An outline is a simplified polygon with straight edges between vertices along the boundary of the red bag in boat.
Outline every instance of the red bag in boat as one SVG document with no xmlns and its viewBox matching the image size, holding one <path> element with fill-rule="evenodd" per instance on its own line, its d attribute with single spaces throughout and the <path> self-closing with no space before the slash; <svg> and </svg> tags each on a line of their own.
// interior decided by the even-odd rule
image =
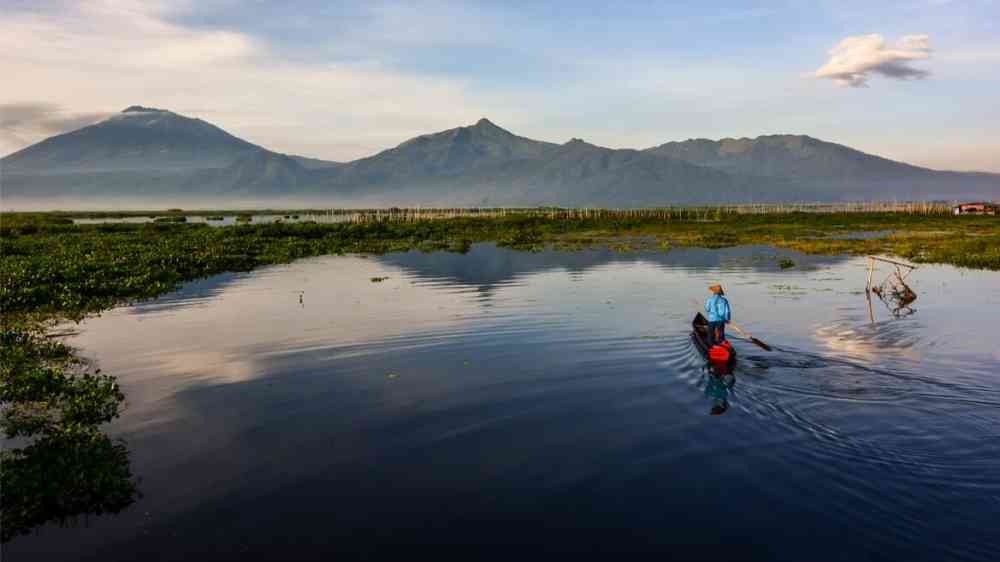
<svg viewBox="0 0 1000 562">
<path fill-rule="evenodd" d="M 709 350 L 709 359 L 714 362 L 728 362 L 732 356 L 732 345 L 727 339 L 720 344 L 712 346 Z"/>
</svg>

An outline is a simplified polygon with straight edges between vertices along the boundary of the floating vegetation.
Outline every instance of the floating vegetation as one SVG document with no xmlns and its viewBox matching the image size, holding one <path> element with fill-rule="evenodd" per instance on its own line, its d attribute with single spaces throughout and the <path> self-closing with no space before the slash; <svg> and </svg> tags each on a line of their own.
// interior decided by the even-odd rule
<svg viewBox="0 0 1000 562">
<path fill-rule="evenodd" d="M 236 219 L 235 219 L 237 223 L 247 223 L 252 222 L 253 218 L 253 215 L 243 214 L 239 215 L 237 215 Z"/>
<path fill-rule="evenodd" d="M 210 215 L 206 217 L 207 222 L 208 221 L 223 221 L 225 217 L 221 215 Z"/>
<path fill-rule="evenodd" d="M 786 258 L 780 260 L 778 265 L 782 270 L 792 268 L 796 266 L 796 264 L 793 260 Z"/>
<path fill-rule="evenodd" d="M 63 216 L 17 213 L 0 215 L 0 307 L 6 313 L 46 313 L 75 318 L 119 303 L 154 297 L 172 290 L 185 281 L 227 271 L 244 271 L 265 264 L 286 262 L 306 256 L 345 253 L 381 253 L 414 249 L 463 251 L 475 242 L 491 240 L 510 248 L 536 250 L 566 238 L 578 242 L 627 236 L 633 249 L 643 249 L 642 240 L 669 242 L 675 247 L 702 245 L 705 230 L 726 229 L 740 243 L 772 243 L 818 253 L 920 253 L 916 261 L 932 261 L 1000 270 L 1000 222 L 993 217 L 936 218 L 917 215 L 868 216 L 864 215 L 746 216 L 734 223 L 693 224 L 689 222 L 647 223 L 554 221 L 531 217 L 512 216 L 502 219 L 459 219 L 405 223 L 261 224 L 216 228 L 198 223 L 97 224 L 75 225 Z M 883 240 L 799 241 L 793 235 L 804 221 L 811 231 L 829 223 L 856 229 L 858 224 L 884 221 L 907 222 L 907 229 L 919 235 L 920 229 L 941 230 L 944 224 L 958 224 L 953 233 L 936 238 L 901 238 L 899 233 Z M 588 233 L 583 238 L 573 230 Z"/>
<path fill-rule="evenodd" d="M 391 372 L 386 375 L 386 378 L 391 379 L 395 379 L 399 377 L 398 373 Z"/>
<path fill-rule="evenodd" d="M 117 513 L 132 503 L 138 494 L 137 485 L 131 473 L 127 447 L 123 440 L 112 440 L 97 428 L 118 416 L 124 397 L 114 378 L 97 371 L 89 371 L 67 346 L 46 336 L 40 323 L 4 314 L 0 334 L 0 401 L 3 407 L 2 429 L 6 439 L 18 439 L 24 446 L 4 449 L 0 454 L 0 487 L 5 491 L 0 516 L 3 543 L 50 521 L 63 524 L 80 516 L 93 513 Z"/>
<path fill-rule="evenodd" d="M 384 281 L 389 279 L 389 277 L 385 276 L 387 277 L 371 277 L 370 280 L 373 283 L 380 283 Z"/>
<path fill-rule="evenodd" d="M 807 291 L 803 288 L 795 285 L 778 284 L 774 284 L 769 286 L 772 294 L 777 296 L 790 297 L 798 297 L 806 295 Z"/>
</svg>

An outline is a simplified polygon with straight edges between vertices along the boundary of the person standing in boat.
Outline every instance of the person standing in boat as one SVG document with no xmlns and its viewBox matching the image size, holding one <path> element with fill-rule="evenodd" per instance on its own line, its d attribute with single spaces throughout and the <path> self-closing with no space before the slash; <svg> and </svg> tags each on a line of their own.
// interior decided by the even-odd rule
<svg viewBox="0 0 1000 562">
<path fill-rule="evenodd" d="M 707 300 L 705 304 L 705 309 L 707 313 L 709 341 L 711 345 L 719 344 L 725 341 L 725 325 L 731 321 L 731 308 L 721 285 L 716 284 L 709 287 L 709 290 L 713 293 Z"/>
</svg>

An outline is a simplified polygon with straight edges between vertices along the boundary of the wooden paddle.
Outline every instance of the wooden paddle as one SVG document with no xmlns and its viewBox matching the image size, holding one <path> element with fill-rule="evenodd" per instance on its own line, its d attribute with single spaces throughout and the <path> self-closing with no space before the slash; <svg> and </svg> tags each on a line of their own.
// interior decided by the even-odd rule
<svg viewBox="0 0 1000 562">
<path fill-rule="evenodd" d="M 748 332 L 745 331 L 738 326 L 731 321 L 727 324 L 738 332 L 743 336 L 759 347 L 767 351 L 772 351 L 772 348 L 766 343 L 754 337 Z"/>
</svg>

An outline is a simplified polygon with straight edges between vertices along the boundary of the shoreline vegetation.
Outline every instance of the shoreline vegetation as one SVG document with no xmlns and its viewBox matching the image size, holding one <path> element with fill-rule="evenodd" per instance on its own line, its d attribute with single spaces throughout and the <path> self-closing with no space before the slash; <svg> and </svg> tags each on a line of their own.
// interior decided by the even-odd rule
<svg viewBox="0 0 1000 562">
<path fill-rule="evenodd" d="M 375 219 L 396 221 L 468 217 L 497 218 L 512 216 L 537 216 L 549 218 L 571 218 L 575 219 L 623 216 L 668 219 L 681 219 L 734 214 L 843 213 L 872 213 L 951 214 L 955 203 L 946 201 L 901 202 L 872 201 L 867 202 L 819 203 L 772 203 L 632 208 L 570 208 L 547 206 L 518 208 L 508 207 L 415 207 L 363 208 L 228 208 L 119 210 L 54 210 L 38 212 L 26 211 L 9 211 L 1 213 L 8 215 L 43 215 L 79 219 L 151 218 L 180 215 L 201 217 L 254 215 L 265 215 L 291 217 L 357 216 L 362 222 Z"/>
<path fill-rule="evenodd" d="M 679 247 L 718 248 L 741 245 L 770 245 L 812 254 L 892 255 L 920 263 L 940 263 L 969 268 L 1000 270 L 1000 216 L 951 216 L 949 204 L 925 203 L 845 206 L 750 206 L 617 210 L 528 209 L 524 210 L 395 209 L 335 211 L 352 216 L 347 222 L 310 222 L 315 210 L 118 212 L 0 213 L 0 398 L 4 436 L 26 445 L 2 451 L 2 485 L 6 497 L 0 512 L 4 541 L 47 522 L 65 522 L 86 513 L 116 512 L 130 505 L 139 490 L 130 471 L 126 444 L 109 439 L 98 427 L 118 416 L 124 400 L 114 377 L 94 369 L 56 338 L 53 327 L 117 306 L 162 295 L 191 280 L 324 254 L 379 253 L 413 250 L 466 252 L 474 242 L 489 242 L 519 250 L 610 248 L 617 251 L 666 251 Z M 221 227 L 183 221 L 183 217 L 267 214 L 302 215 L 304 222 L 263 223 L 252 221 Z M 134 216 L 178 217 L 144 223 L 73 224 L 73 218 L 121 218 Z"/>
</svg>

